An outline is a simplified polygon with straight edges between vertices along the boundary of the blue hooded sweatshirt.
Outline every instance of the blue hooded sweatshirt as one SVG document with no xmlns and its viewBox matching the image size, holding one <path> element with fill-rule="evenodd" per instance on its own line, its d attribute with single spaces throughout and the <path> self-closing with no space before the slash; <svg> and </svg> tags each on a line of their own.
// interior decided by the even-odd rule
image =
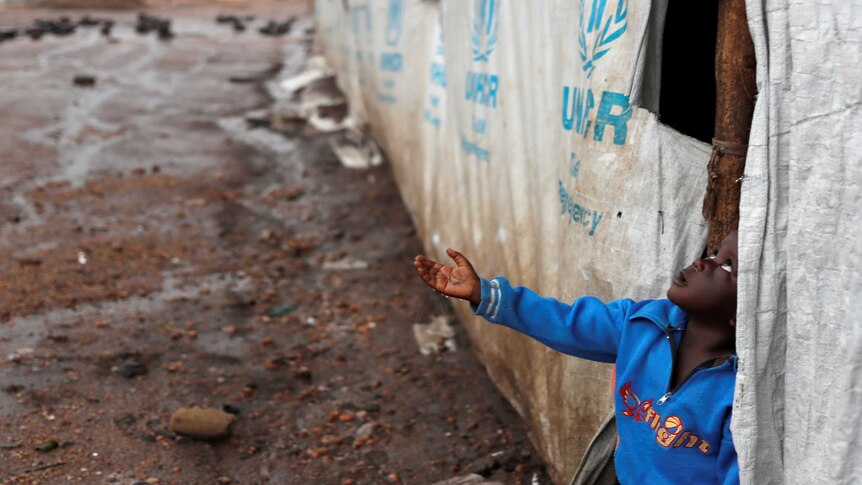
<svg viewBox="0 0 862 485">
<path fill-rule="evenodd" d="M 570 305 L 551 298 L 542 297 L 525 287 L 512 288 L 505 278 L 499 277 L 489 281 L 482 278 L 481 303 L 472 310 L 492 323 L 504 325 L 529 336 L 560 352 L 595 361 L 615 364 L 616 372 L 615 407 L 619 441 L 614 457 L 618 480 L 623 485 L 662 484 L 739 484 L 737 457 L 730 430 L 730 425 L 737 361 L 733 355 L 707 362 L 692 371 L 675 390 L 670 388 L 674 357 L 687 322 L 685 312 L 667 300 L 635 301 L 627 299 L 604 303 L 594 297 L 582 297 Z"/>
</svg>

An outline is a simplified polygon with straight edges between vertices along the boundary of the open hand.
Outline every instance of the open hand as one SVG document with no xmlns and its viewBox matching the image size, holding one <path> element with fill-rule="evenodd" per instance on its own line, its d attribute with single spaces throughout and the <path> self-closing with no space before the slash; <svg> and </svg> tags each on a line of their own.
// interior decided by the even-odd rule
<svg viewBox="0 0 862 485">
<path fill-rule="evenodd" d="M 420 277 L 428 286 L 445 295 L 470 301 L 473 305 L 478 305 L 481 300 L 481 281 L 471 263 L 460 253 L 450 248 L 446 252 L 455 262 L 457 267 L 448 266 L 426 258 L 420 255 L 415 258 L 414 265 Z"/>
</svg>

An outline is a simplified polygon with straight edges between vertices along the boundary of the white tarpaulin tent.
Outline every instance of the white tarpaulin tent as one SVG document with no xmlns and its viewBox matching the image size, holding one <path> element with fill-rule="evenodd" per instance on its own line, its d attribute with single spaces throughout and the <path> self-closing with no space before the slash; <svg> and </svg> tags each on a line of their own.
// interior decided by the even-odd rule
<svg viewBox="0 0 862 485">
<path fill-rule="evenodd" d="M 352 114 L 365 122 L 387 155 L 430 256 L 443 259 L 445 247 L 456 247 L 470 257 L 483 276 L 507 275 L 513 282 L 565 300 L 589 293 L 604 299 L 662 297 L 674 272 L 702 253 L 706 229 L 699 210 L 705 187 L 709 146 L 661 124 L 654 110 L 657 95 L 654 63 L 660 62 L 661 28 L 667 1 L 631 2 L 624 0 L 316 0 L 319 41 L 351 103 Z M 860 346 L 862 334 L 847 312 L 852 296 L 859 295 L 860 167 L 858 151 L 862 73 L 856 60 L 862 39 L 860 0 L 813 3 L 749 1 L 747 9 L 758 56 L 758 98 L 743 189 L 740 241 L 741 262 L 738 349 L 741 360 L 733 425 L 744 483 L 832 483 L 862 475 L 860 453 L 853 447 L 860 427 Z M 472 317 L 467 307 L 455 305 L 492 377 L 531 426 L 534 440 L 558 481 L 565 481 L 577 466 L 582 452 L 611 407 L 610 367 L 563 356 L 508 330 L 491 326 Z"/>
</svg>

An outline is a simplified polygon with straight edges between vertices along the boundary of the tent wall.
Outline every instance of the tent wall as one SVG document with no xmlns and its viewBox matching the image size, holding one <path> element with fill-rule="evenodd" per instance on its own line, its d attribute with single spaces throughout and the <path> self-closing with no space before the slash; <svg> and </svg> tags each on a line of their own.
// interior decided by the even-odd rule
<svg viewBox="0 0 862 485">
<path fill-rule="evenodd" d="M 732 432 L 739 451 L 743 484 L 811 484 L 858 483 L 862 478 L 862 453 L 860 447 L 862 396 L 862 327 L 849 306 L 862 296 L 862 236 L 862 157 L 858 148 L 862 137 L 862 68 L 856 60 L 862 50 L 862 3 L 858 0 L 826 2 L 747 0 L 747 9 L 758 61 L 758 95 L 741 202 L 740 255 L 738 351 L 740 358 Z"/>
<path fill-rule="evenodd" d="M 656 116 L 629 103 L 633 66 L 644 65 L 642 42 L 646 36 L 650 7 L 619 0 L 521 2 L 517 1 L 317 0 L 320 42 L 358 116 L 367 121 L 373 134 L 387 154 L 430 257 L 445 259 L 445 247 L 457 248 L 468 256 L 484 276 L 502 275 L 545 294 L 568 300 L 587 293 L 605 299 L 662 297 L 675 272 L 703 251 L 705 229 L 700 212 L 709 147 L 659 124 Z M 454 304 L 491 376 L 533 429 L 533 439 L 560 483 L 574 471 L 588 442 L 612 407 L 610 367 L 560 355 L 529 339 L 474 318 L 466 305 Z"/>
<path fill-rule="evenodd" d="M 709 147 L 662 125 L 654 111 L 658 103 L 662 27 L 667 1 L 572 0 L 316 0 L 319 41 L 351 103 L 353 114 L 364 121 L 387 154 L 430 257 L 444 259 L 446 246 L 464 251 L 484 276 L 504 275 L 543 294 L 569 300 L 586 293 L 603 298 L 662 298 L 673 274 L 704 250 L 705 228 L 700 212 Z M 862 333 L 848 307 L 860 294 L 860 127 L 862 123 L 862 69 L 856 59 L 862 51 L 861 0 L 805 2 L 801 0 L 747 0 L 747 8 L 758 61 L 758 96 L 741 204 L 738 339 L 740 366 L 733 423 L 743 483 L 850 483 L 862 475 L 859 445 L 862 392 Z M 475 319 L 464 304 L 454 304 L 492 378 L 531 426 L 534 441 L 560 484 L 570 477 L 591 437 L 611 407 L 610 367 L 565 357 L 510 331 Z"/>
</svg>

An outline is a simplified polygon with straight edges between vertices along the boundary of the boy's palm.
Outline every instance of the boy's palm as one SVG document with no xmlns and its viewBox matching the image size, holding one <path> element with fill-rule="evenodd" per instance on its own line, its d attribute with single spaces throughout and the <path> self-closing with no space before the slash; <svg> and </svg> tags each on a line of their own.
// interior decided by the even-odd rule
<svg viewBox="0 0 862 485">
<path fill-rule="evenodd" d="M 445 295 L 470 301 L 475 304 L 479 304 L 481 297 L 481 284 L 480 279 L 469 261 L 461 254 L 451 249 L 447 249 L 447 253 L 456 263 L 456 267 L 447 266 L 438 262 L 428 259 L 423 256 L 417 256 L 413 263 L 424 282 L 437 291 Z"/>
</svg>

